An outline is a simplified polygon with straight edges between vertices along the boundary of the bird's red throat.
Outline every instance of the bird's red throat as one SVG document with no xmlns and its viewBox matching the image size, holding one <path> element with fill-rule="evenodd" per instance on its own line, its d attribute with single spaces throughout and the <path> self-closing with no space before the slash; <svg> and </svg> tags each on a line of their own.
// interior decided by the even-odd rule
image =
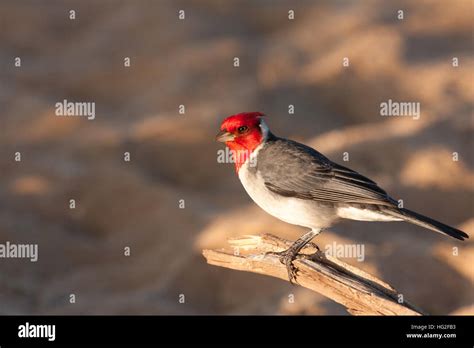
<svg viewBox="0 0 474 348">
<path fill-rule="evenodd" d="M 250 156 L 255 150 L 263 141 L 263 137 L 261 132 L 259 129 L 255 129 L 242 136 L 237 137 L 232 141 L 225 142 L 232 152 L 232 158 L 235 165 L 236 172 L 238 173 L 241 167 L 249 160 Z"/>
</svg>

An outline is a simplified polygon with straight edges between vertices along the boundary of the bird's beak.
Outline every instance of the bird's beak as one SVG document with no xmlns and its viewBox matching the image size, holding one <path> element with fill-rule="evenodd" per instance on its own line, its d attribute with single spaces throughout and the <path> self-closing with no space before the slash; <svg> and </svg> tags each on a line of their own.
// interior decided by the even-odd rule
<svg viewBox="0 0 474 348">
<path fill-rule="evenodd" d="M 223 130 L 217 134 L 215 139 L 219 142 L 224 142 L 233 141 L 235 137 L 233 134 Z"/>
</svg>

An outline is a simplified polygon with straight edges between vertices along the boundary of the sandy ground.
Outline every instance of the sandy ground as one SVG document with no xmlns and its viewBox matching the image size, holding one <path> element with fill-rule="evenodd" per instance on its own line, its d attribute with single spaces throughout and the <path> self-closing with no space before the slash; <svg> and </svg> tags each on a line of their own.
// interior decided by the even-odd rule
<svg viewBox="0 0 474 348">
<path fill-rule="evenodd" d="M 267 122 L 276 134 L 310 144 L 333 159 L 374 179 L 397 199 L 403 198 L 405 206 L 474 234 L 473 206 L 473 56 L 472 33 L 473 10 L 471 1 L 362 2 L 270 1 L 53 1 L 46 4 L 13 0 L 0 2 L 0 106 L 0 242 L 39 243 L 39 262 L 0 258 L 0 314 L 345 314 L 344 308 L 319 295 L 276 279 L 208 266 L 201 255 L 201 248 L 223 247 L 228 236 L 268 232 L 295 240 L 305 230 L 280 222 L 260 210 L 244 192 L 231 164 L 217 164 L 217 151 L 223 147 L 213 141 L 221 119 L 232 113 L 257 110 L 267 113 Z M 333 227 L 316 239 L 321 248 L 334 242 L 365 244 L 365 261 L 346 260 L 386 280 L 425 311 L 435 314 L 474 314 L 474 238 L 462 243 L 408 224 L 347 222 Z M 387 99 L 421 102 L 421 119 L 380 117 L 379 104 Z M 54 104 L 63 100 L 96 102 L 96 119 L 92 121 L 77 117 L 56 117 Z M 186 20 L 178 21 L 178 10 L 186 10 Z M 21 57 L 22 68 L 14 68 L 14 57 Z M 68 19 L 68 10 L 76 9 L 76 20 Z M 184 116 L 177 113 L 180 103 L 187 107 Z M 402 22 L 396 18 L 399 8 L 405 10 Z M 131 57 L 131 67 L 123 67 L 124 57 Z M 342 57 L 349 57 L 350 67 L 342 67 Z M 22 162 L 14 162 L 14 152 L 21 152 Z M 295 20 L 288 20 L 288 9 L 295 10 Z M 288 115 L 288 104 L 295 105 L 295 115 Z M 124 151 L 131 153 L 131 162 L 123 161 Z M 240 67 L 233 67 L 233 57 L 240 57 Z M 459 57 L 459 67 L 452 67 L 452 57 Z M 69 209 L 69 199 L 76 199 L 76 209 Z M 76 294 L 76 303 L 70 304 L 70 294 Z M 124 256 L 125 247 L 130 247 L 131 256 Z M 349 162 L 343 162 L 344 153 L 349 153 Z M 182 198 L 186 208 L 178 207 Z M 453 161 L 454 151 L 460 160 Z"/>
</svg>

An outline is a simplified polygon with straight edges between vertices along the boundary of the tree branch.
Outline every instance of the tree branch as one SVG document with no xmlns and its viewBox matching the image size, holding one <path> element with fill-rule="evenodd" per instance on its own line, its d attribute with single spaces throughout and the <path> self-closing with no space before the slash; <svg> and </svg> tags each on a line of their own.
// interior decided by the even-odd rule
<svg viewBox="0 0 474 348">
<path fill-rule="evenodd" d="M 310 243 L 299 254 L 314 255 L 311 259 L 299 257 L 293 262 L 298 271 L 296 280 L 298 284 L 321 294 L 346 307 L 348 312 L 355 315 L 420 315 L 425 314 L 405 300 L 401 303 L 398 302 L 400 294 L 394 288 L 375 277 L 355 267 L 345 263 L 318 250 L 314 244 Z M 234 250 L 203 250 L 203 254 L 209 264 L 232 269 L 257 273 L 288 280 L 286 268 L 275 255 L 265 253 L 285 250 L 290 246 L 291 242 L 269 234 L 246 236 L 227 240 Z"/>
</svg>

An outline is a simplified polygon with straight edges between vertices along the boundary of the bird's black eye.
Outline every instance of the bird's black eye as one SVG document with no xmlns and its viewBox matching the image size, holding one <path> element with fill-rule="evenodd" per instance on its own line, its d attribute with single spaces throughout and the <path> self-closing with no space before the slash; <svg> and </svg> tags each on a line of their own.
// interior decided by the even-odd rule
<svg viewBox="0 0 474 348">
<path fill-rule="evenodd" d="M 246 126 L 241 126 L 238 128 L 238 132 L 241 133 L 245 133 L 243 132 L 247 131 L 248 127 Z"/>
</svg>

